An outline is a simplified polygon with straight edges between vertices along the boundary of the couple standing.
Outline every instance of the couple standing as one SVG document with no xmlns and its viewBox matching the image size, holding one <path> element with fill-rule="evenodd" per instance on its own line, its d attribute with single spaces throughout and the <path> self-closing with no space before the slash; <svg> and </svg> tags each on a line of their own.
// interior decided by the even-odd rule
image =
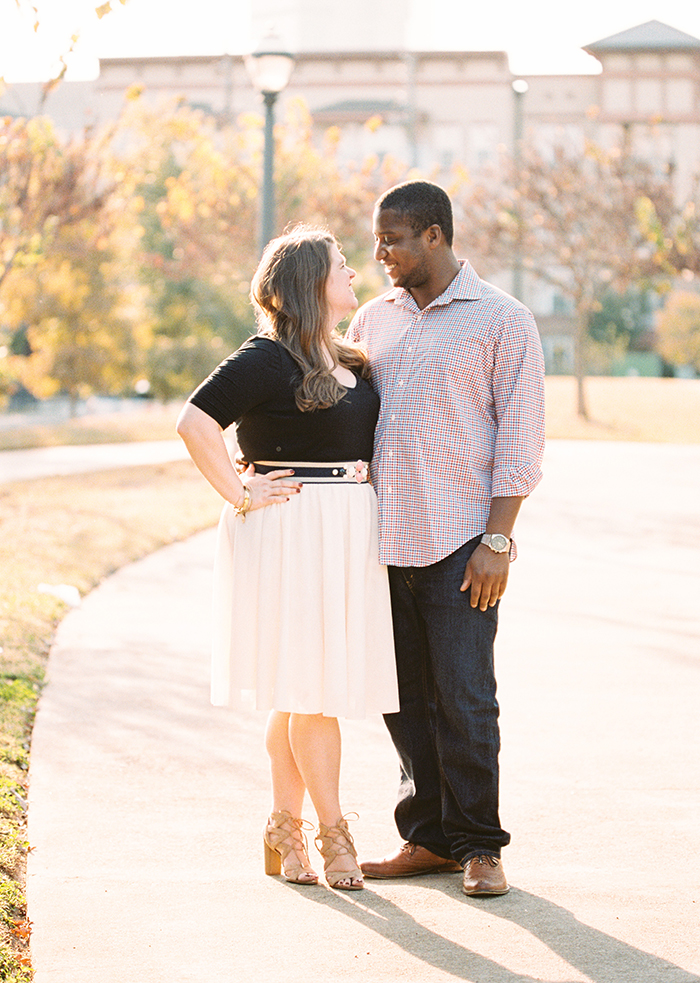
<svg viewBox="0 0 700 983">
<path fill-rule="evenodd" d="M 267 871 L 302 884 L 318 883 L 307 853 L 302 806 L 307 789 L 319 819 L 317 841 L 330 887 L 353 890 L 364 887 L 363 876 L 381 878 L 463 870 L 463 889 L 468 895 L 502 894 L 509 890 L 499 856 L 511 837 L 500 825 L 498 806 L 499 731 L 493 656 L 498 606 L 516 550 L 511 535 L 521 503 L 539 481 L 544 438 L 542 351 L 533 317 L 521 304 L 485 282 L 452 250 L 453 226 L 450 198 L 437 184 L 415 180 L 392 188 L 379 199 L 372 218 L 376 253 L 394 287 L 358 310 L 344 339 L 336 327 L 357 305 L 352 286 L 353 277 L 332 234 L 301 228 L 269 243 L 251 285 L 258 320 L 258 333 L 219 366 L 188 400 L 177 426 L 197 466 L 226 501 L 220 524 L 216 563 L 212 701 L 218 705 L 245 703 L 270 711 L 266 734 L 272 776 L 273 808 L 264 832 Z M 339 802 L 340 735 L 337 717 L 360 717 L 382 711 L 401 761 L 401 783 L 395 819 L 404 842 L 394 854 L 358 866 L 353 841 Z M 221 434 L 233 421 L 247 468 L 240 476 L 233 467 Z"/>
</svg>

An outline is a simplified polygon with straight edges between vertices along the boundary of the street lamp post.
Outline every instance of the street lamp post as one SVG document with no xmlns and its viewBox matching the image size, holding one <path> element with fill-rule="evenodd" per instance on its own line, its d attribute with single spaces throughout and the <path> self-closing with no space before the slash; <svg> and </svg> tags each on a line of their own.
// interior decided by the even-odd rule
<svg viewBox="0 0 700 983">
<path fill-rule="evenodd" d="M 262 198 L 260 236 L 260 247 L 262 251 L 275 234 L 274 203 L 274 105 L 279 94 L 287 85 L 294 67 L 294 59 L 291 54 L 283 50 L 277 38 L 269 34 L 255 52 L 245 57 L 246 67 L 254 85 L 261 94 L 265 105 L 264 156 L 263 167 Z"/>
<path fill-rule="evenodd" d="M 515 175 L 517 181 L 522 157 L 522 144 L 524 133 L 524 108 L 523 103 L 525 95 L 528 90 L 528 83 L 523 79 L 515 79 L 512 84 L 514 98 L 513 111 L 513 155 Z M 520 224 L 522 220 L 519 205 L 517 205 L 518 239 L 515 250 L 513 269 L 513 295 L 519 300 L 523 301 L 523 262 L 521 238 L 522 231 Z"/>
</svg>

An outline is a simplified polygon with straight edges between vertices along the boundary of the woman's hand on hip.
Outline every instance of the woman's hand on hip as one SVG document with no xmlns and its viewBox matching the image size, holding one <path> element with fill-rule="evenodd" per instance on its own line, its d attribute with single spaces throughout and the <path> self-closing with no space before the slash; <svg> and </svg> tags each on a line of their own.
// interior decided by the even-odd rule
<svg viewBox="0 0 700 983">
<path fill-rule="evenodd" d="M 301 491 L 302 483 L 289 480 L 294 472 L 290 469 L 272 471 L 266 474 L 257 474 L 251 462 L 241 476 L 242 481 L 249 491 L 251 499 L 250 511 L 262 508 L 271 505 L 284 503 Z"/>
</svg>

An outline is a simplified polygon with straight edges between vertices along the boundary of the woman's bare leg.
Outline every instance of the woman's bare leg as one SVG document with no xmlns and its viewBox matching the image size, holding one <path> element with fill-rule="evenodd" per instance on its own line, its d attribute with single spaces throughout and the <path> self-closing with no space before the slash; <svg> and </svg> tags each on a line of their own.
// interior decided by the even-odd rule
<svg viewBox="0 0 700 983">
<path fill-rule="evenodd" d="M 293 817 L 301 817 L 306 786 L 300 773 L 290 745 L 289 734 L 290 714 L 272 710 L 269 716 L 265 736 L 266 749 L 270 758 L 273 802 L 273 811 L 287 810 Z"/>
<path fill-rule="evenodd" d="M 342 815 L 339 797 L 339 786 L 341 751 L 341 736 L 337 719 L 320 715 L 291 714 L 289 720 L 289 743 L 299 772 L 310 795 L 320 823 L 330 827 L 335 826 Z M 357 869 L 356 862 L 350 854 L 341 854 L 333 862 L 330 869 L 337 871 Z"/>
<path fill-rule="evenodd" d="M 296 819 L 301 819 L 304 797 L 306 789 L 289 743 L 289 714 L 273 710 L 269 716 L 266 729 L 265 742 L 270 761 L 273 800 L 272 813 L 286 812 Z M 306 872 L 300 879 L 313 883 L 317 877 L 309 865 L 309 860 L 304 841 L 304 834 L 300 828 L 295 828 L 293 833 L 294 851 L 300 864 L 305 868 Z M 289 865 L 285 863 L 285 870 L 290 871 Z M 278 817 L 275 826 L 281 821 Z"/>
</svg>

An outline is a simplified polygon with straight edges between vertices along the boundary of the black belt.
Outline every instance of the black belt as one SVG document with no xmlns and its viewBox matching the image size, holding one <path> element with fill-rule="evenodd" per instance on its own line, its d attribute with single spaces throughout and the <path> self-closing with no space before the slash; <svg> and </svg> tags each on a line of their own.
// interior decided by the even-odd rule
<svg viewBox="0 0 700 983">
<path fill-rule="evenodd" d="M 258 462 L 254 463 L 256 473 L 265 474 L 278 470 L 293 470 L 294 474 L 289 479 L 312 483 L 324 483 L 353 481 L 357 483 L 367 483 L 369 468 L 367 462 L 359 461 L 356 462 L 344 462 L 336 464 L 318 465 L 311 463 Z"/>
</svg>

